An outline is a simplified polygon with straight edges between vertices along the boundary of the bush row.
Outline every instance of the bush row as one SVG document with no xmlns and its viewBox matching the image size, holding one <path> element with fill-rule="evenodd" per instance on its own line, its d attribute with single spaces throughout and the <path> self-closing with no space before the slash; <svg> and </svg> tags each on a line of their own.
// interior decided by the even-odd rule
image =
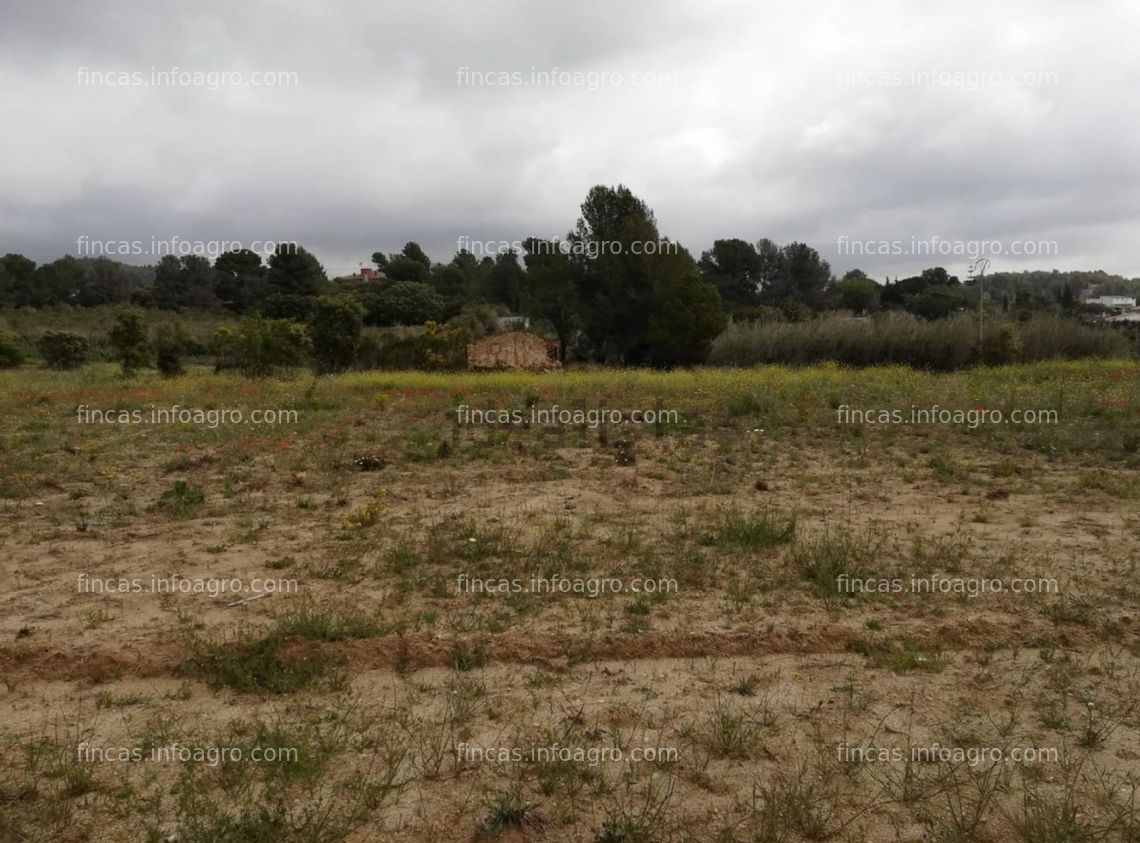
<svg viewBox="0 0 1140 843">
<path fill-rule="evenodd" d="M 929 322 L 903 313 L 886 313 L 867 319 L 823 319 L 793 323 L 773 322 L 734 323 L 714 341 L 708 362 L 713 365 L 749 366 L 764 364 L 810 364 L 828 361 L 857 366 L 900 364 L 937 371 L 949 371 L 981 364 L 1000 364 L 1061 358 L 1068 359 L 1087 357 L 1123 358 L 1132 356 L 1135 350 L 1126 333 L 1111 326 L 1087 325 L 1076 320 L 1042 316 L 1026 321 L 985 321 L 983 341 L 979 341 L 978 319 L 964 316 Z"/>
</svg>

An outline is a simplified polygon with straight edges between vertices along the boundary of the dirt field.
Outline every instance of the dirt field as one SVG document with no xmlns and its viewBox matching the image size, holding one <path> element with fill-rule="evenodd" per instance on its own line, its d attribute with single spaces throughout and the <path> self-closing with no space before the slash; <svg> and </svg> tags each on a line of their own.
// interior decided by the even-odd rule
<svg viewBox="0 0 1140 843">
<path fill-rule="evenodd" d="M 1140 364 L 1099 362 L 1015 367 L 951 375 L 828 367 L 675 373 L 573 371 L 542 374 L 369 374 L 256 382 L 202 372 L 169 381 L 145 375 L 125 382 L 109 369 L 0 372 L 5 401 L 0 476 L 4 589 L 0 594 L 0 841 L 410 841 L 433 840 L 764 841 L 1138 841 L 1140 758 Z M 931 408 L 951 413 L 947 423 L 852 422 L 850 412 Z M 593 423 L 565 412 L 659 413 L 661 423 Z M 177 406 L 190 416 L 151 420 L 151 408 Z M 252 424 L 253 412 L 278 412 L 277 424 Z M 1054 420 L 1005 422 L 1026 411 Z M 978 410 L 1004 417 L 973 425 Z"/>
</svg>

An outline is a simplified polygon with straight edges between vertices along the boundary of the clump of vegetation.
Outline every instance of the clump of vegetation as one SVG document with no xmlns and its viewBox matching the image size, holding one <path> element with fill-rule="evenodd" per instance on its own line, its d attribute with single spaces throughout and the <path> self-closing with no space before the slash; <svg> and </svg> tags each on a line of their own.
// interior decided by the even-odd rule
<svg viewBox="0 0 1140 843">
<path fill-rule="evenodd" d="M 37 342 L 37 348 L 46 365 L 51 368 L 63 370 L 77 368 L 87 361 L 89 352 L 89 344 L 86 337 L 71 332 L 50 330 L 41 335 Z"/>
<path fill-rule="evenodd" d="M 498 793 L 486 803 L 488 814 L 480 824 L 479 830 L 483 835 L 497 836 L 507 829 L 529 829 L 541 830 L 545 824 L 543 818 L 535 810 L 535 806 L 525 801 L 516 787 Z"/>
<path fill-rule="evenodd" d="M 407 369 L 412 368 L 430 371 L 442 371 L 462 369 L 465 364 L 465 347 L 468 336 L 464 331 L 450 326 L 441 326 L 433 322 L 428 322 L 423 333 L 396 340 L 378 350 L 375 355 L 374 364 L 380 369 Z"/>
<path fill-rule="evenodd" d="M 279 633 L 260 638 L 241 637 L 232 641 L 196 640 L 191 641 L 191 656 L 181 665 L 180 673 L 201 679 L 214 688 L 223 687 L 246 693 L 287 693 L 307 687 L 326 674 L 330 666 L 329 660 L 310 647 L 284 649 L 286 638 Z"/>
<path fill-rule="evenodd" d="M 730 690 L 740 696 L 751 697 L 755 696 L 757 690 L 760 686 L 760 679 L 756 674 L 750 673 L 743 676 L 733 684 Z"/>
<path fill-rule="evenodd" d="M 458 639 L 453 643 L 450 655 L 449 664 L 454 670 L 463 672 L 482 667 L 487 663 L 487 653 L 485 645 L 481 643 L 469 644 Z"/>
<path fill-rule="evenodd" d="M 155 505 L 156 509 L 177 517 L 185 517 L 195 513 L 205 500 L 205 493 L 201 488 L 188 484 L 185 480 L 175 480 L 170 488 L 164 491 Z"/>
<path fill-rule="evenodd" d="M 109 332 L 108 338 L 124 375 L 132 375 L 137 369 L 149 366 L 151 355 L 151 348 L 142 314 L 136 311 L 123 311 L 117 315 L 115 324 Z"/>
<path fill-rule="evenodd" d="M 735 546 L 754 549 L 771 547 L 792 541 L 795 531 L 795 517 L 781 515 L 769 509 L 760 509 L 746 514 L 735 508 L 722 511 L 718 528 L 702 537 L 702 543 L 714 546 Z"/>
<path fill-rule="evenodd" d="M 385 559 L 389 567 L 394 573 L 403 574 L 413 570 L 423 564 L 424 560 L 420 553 L 408 545 L 402 543 L 388 549 L 385 553 Z"/>
<path fill-rule="evenodd" d="M 277 630 L 283 636 L 295 636 L 311 640 L 330 641 L 340 641 L 370 638 L 383 634 L 387 628 L 375 617 L 345 608 L 339 609 L 319 606 L 309 601 L 302 601 L 300 605 L 288 608 L 277 616 Z"/>
<path fill-rule="evenodd" d="M 756 802 L 752 819 L 756 833 L 752 839 L 772 842 L 789 840 L 788 831 L 793 830 L 804 839 L 818 841 L 834 839 L 843 825 L 837 816 L 843 801 L 835 774 L 829 770 L 815 770 L 804 764 L 791 771 L 782 771 L 770 780 L 758 783 L 754 797 Z"/>
<path fill-rule="evenodd" d="M 364 308 L 357 300 L 343 296 L 324 296 L 318 299 L 309 318 L 309 334 L 312 344 L 314 360 L 319 371 L 328 373 L 350 369 L 355 361 L 363 324 Z"/>
<path fill-rule="evenodd" d="M 867 320 L 825 318 L 802 322 L 771 323 L 735 322 L 714 341 L 709 357 L 710 364 L 744 366 L 781 363 L 802 365 L 830 361 L 856 366 L 903 364 L 922 369 L 952 371 L 983 363 L 991 365 L 1059 358 L 1074 359 L 1083 357 L 1124 358 L 1133 356 L 1127 336 L 1113 328 L 1087 325 L 1073 319 L 1039 316 L 1024 322 L 987 325 L 984 345 L 979 345 L 976 316 L 961 316 L 928 321 L 903 313 L 884 313 Z"/>
<path fill-rule="evenodd" d="M 156 367 L 163 377 L 175 377 L 184 373 L 182 358 L 185 347 L 185 340 L 181 332 L 175 327 L 168 325 L 162 325 L 156 331 L 154 342 L 155 358 Z"/>
<path fill-rule="evenodd" d="M 651 779 L 647 785 L 644 797 L 639 799 L 630 794 L 606 807 L 606 816 L 593 843 L 651 843 L 665 839 L 669 805 L 674 794 L 675 781 L 670 777 L 664 787 Z"/>
<path fill-rule="evenodd" d="M 869 536 L 848 531 L 829 531 L 815 538 L 803 538 L 796 542 L 791 551 L 792 564 L 809 583 L 824 597 L 841 597 L 848 593 L 848 587 L 840 580 L 845 574 L 848 579 L 858 579 L 864 576 L 865 566 L 881 559 L 880 548 L 881 543 Z"/>
<path fill-rule="evenodd" d="M 774 724 L 768 711 L 753 712 L 743 709 L 734 709 L 718 697 L 708 718 L 706 739 L 708 747 L 715 757 L 738 760 L 746 760 L 752 757 L 757 748 L 764 730 Z"/>
<path fill-rule="evenodd" d="M 902 672 L 915 670 L 925 672 L 941 673 L 945 666 L 945 662 L 940 652 L 923 648 L 913 639 L 908 637 L 899 642 L 859 639 L 852 642 L 849 649 L 867 657 L 872 666 Z"/>
<path fill-rule="evenodd" d="M 281 370 L 303 366 L 311 347 L 311 343 L 303 325 L 288 319 L 271 319 L 260 317 L 243 319 L 236 329 L 228 326 L 217 329 L 211 341 L 210 349 L 215 358 L 215 370 L 236 369 L 249 377 L 261 378 L 268 377 Z"/>
<path fill-rule="evenodd" d="M 347 529 L 361 529 L 373 526 L 377 523 L 388 505 L 386 493 L 381 491 L 368 499 L 363 503 L 343 516 L 343 526 Z"/>
<path fill-rule="evenodd" d="M 0 331 L 0 368 L 14 368 L 20 366 L 26 359 L 24 344 L 20 337 L 10 332 Z"/>
<path fill-rule="evenodd" d="M 1074 597 L 1063 596 L 1039 608 L 1041 613 L 1055 624 L 1089 625 L 1094 617 L 1093 607 L 1087 602 Z"/>
</svg>

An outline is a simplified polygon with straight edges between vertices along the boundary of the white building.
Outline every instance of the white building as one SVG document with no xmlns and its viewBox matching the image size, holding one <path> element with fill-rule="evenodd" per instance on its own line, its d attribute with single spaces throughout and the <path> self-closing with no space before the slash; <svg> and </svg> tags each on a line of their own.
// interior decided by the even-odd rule
<svg viewBox="0 0 1140 843">
<path fill-rule="evenodd" d="M 525 330 L 529 330 L 530 326 L 530 321 L 528 317 L 515 315 L 513 316 L 499 317 L 495 319 L 496 326 L 499 331 Z"/>
<path fill-rule="evenodd" d="M 1106 308 L 1123 310 L 1135 308 L 1137 303 L 1135 298 L 1123 296 L 1111 295 L 1104 295 L 1087 299 L 1085 303 L 1091 305 L 1098 305 Z"/>
</svg>

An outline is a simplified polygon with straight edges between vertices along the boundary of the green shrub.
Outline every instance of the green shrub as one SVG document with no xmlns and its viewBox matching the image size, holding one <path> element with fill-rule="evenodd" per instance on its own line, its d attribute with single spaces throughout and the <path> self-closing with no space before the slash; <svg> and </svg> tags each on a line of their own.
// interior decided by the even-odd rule
<svg viewBox="0 0 1140 843">
<path fill-rule="evenodd" d="M 736 546 L 757 549 L 766 548 L 790 542 L 795 534 L 795 517 L 781 515 L 766 509 L 745 513 L 734 508 L 723 511 L 720 516 L 720 523 L 717 529 L 702 536 L 700 543 L 713 546 Z"/>
<path fill-rule="evenodd" d="M 506 829 L 522 829 L 533 827 L 541 830 L 543 823 L 541 818 L 534 809 L 534 806 L 524 800 L 517 789 L 502 791 L 486 803 L 488 814 L 480 824 L 480 830 L 487 836 L 501 836 Z"/>
<path fill-rule="evenodd" d="M 151 350 L 142 314 L 137 311 L 126 310 L 117 314 L 116 323 L 109 332 L 108 338 L 124 374 L 129 375 L 138 369 L 150 365 Z"/>
<path fill-rule="evenodd" d="M 812 320 L 815 314 L 812 309 L 802 302 L 793 300 L 788 300 L 780 303 L 779 310 L 788 322 L 804 322 Z"/>
<path fill-rule="evenodd" d="M 309 322 L 309 334 L 312 342 L 314 358 L 319 371 L 328 372 L 342 371 L 351 367 L 355 360 L 363 324 L 364 308 L 360 303 L 346 296 L 324 296 L 318 299 Z"/>
<path fill-rule="evenodd" d="M 201 488 L 187 484 L 185 480 L 176 480 L 171 487 L 164 491 L 154 506 L 159 509 L 177 517 L 185 517 L 195 513 L 205 500 L 205 494 Z"/>
<path fill-rule="evenodd" d="M 465 366 L 465 344 L 459 337 L 449 334 L 436 334 L 426 333 L 421 335 L 398 340 L 384 347 L 377 355 L 378 368 L 391 369 L 412 369 L 439 370 L 460 369 Z"/>
<path fill-rule="evenodd" d="M 12 368 L 21 365 L 26 358 L 23 341 L 17 335 L 6 332 L 0 332 L 0 368 Z"/>
<path fill-rule="evenodd" d="M 739 305 L 733 309 L 733 319 L 744 322 L 785 322 L 786 318 L 783 312 L 778 308 L 766 305 Z"/>
<path fill-rule="evenodd" d="M 439 320 L 444 316 L 446 309 L 445 302 L 431 286 L 425 283 L 410 281 L 397 281 L 365 297 L 366 321 L 373 325 L 420 325 L 432 320 Z"/>
<path fill-rule="evenodd" d="M 307 600 L 284 610 L 277 616 L 277 632 L 287 638 L 297 637 L 322 641 L 344 641 L 371 638 L 384 634 L 387 628 L 374 616 L 348 609 L 323 607 Z"/>
<path fill-rule="evenodd" d="M 174 377 L 183 373 L 182 356 L 184 344 L 177 331 L 173 326 L 163 325 L 157 329 L 154 342 L 156 361 L 156 366 L 161 374 L 165 377 Z"/>
<path fill-rule="evenodd" d="M 479 305 L 465 305 L 458 314 L 447 321 L 446 326 L 467 335 L 468 341 L 473 341 L 493 333 L 497 330 L 497 317 L 510 315 L 509 310 L 503 305 L 477 304 Z"/>
<path fill-rule="evenodd" d="M 89 348 L 88 340 L 80 335 L 64 331 L 46 331 L 37 342 L 37 348 L 46 365 L 55 369 L 71 369 L 79 367 L 87 360 Z"/>
<path fill-rule="evenodd" d="M 1023 362 L 1058 358 L 1073 359 L 1088 357 L 1115 358 L 1127 358 L 1140 351 L 1140 343 L 1130 342 L 1128 332 L 1139 327 L 1137 323 L 1088 325 L 1064 318 L 1041 317 L 1019 324 L 1020 358 Z"/>
<path fill-rule="evenodd" d="M 1074 359 L 1085 357 L 1122 358 L 1132 356 L 1131 345 L 1125 333 L 1112 326 L 1089 326 L 1072 319 L 1044 316 L 1021 322 L 1003 321 L 987 317 L 984 326 L 984 345 L 980 350 L 977 316 L 970 313 L 929 322 L 904 313 L 881 313 L 870 319 L 819 319 L 802 322 L 735 322 L 714 341 L 709 358 L 710 364 L 744 366 L 771 364 L 805 365 L 827 361 L 856 366 L 903 364 L 923 369 L 950 371 L 984 363 L 991 365 L 1059 358 Z"/>
<path fill-rule="evenodd" d="M 321 677 L 329 666 L 328 660 L 319 657 L 308 649 L 301 652 L 284 649 L 285 639 L 279 635 L 270 635 L 261 639 L 245 638 L 232 641 L 218 641 L 198 640 L 191 642 L 191 657 L 180 666 L 180 674 L 200 678 L 213 688 L 225 687 L 241 693 L 288 693 L 308 686 Z"/>
<path fill-rule="evenodd" d="M 310 347 L 310 342 L 304 326 L 289 320 L 252 317 L 243 320 L 236 329 L 228 326 L 217 329 L 209 347 L 215 358 L 215 370 L 237 369 L 249 377 L 268 377 L 279 369 L 299 366 L 304 363 Z"/>
<path fill-rule="evenodd" d="M 372 369 L 379 368 L 384 349 L 390 341 L 376 329 L 364 329 L 357 345 L 354 367 L 358 369 Z"/>
</svg>

